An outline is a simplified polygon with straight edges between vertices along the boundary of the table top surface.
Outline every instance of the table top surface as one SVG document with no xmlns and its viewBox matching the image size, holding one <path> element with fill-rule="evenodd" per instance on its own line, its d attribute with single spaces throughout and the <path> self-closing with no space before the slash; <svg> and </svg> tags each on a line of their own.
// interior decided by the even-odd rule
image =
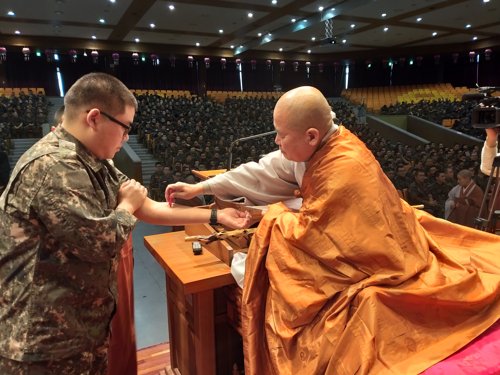
<svg viewBox="0 0 500 375">
<path fill-rule="evenodd" d="M 227 170 L 225 169 L 220 169 L 216 170 L 208 170 L 204 171 L 198 170 L 193 170 L 191 171 L 193 174 L 194 175 L 202 180 L 206 180 L 207 179 L 223 173 Z"/>
<path fill-rule="evenodd" d="M 174 278 L 182 285 L 185 294 L 197 293 L 236 283 L 227 265 L 206 249 L 199 255 L 194 255 L 192 249 L 192 244 L 185 241 L 186 233 L 182 231 L 166 233 L 148 236 L 144 237 L 144 243 L 146 247 L 165 270 L 170 278 Z"/>
</svg>

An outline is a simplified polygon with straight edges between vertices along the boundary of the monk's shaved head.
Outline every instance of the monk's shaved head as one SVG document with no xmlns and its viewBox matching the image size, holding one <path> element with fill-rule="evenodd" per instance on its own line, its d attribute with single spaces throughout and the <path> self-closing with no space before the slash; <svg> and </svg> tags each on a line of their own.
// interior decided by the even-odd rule
<svg viewBox="0 0 500 375">
<path fill-rule="evenodd" d="M 304 131 L 309 128 L 316 128 L 322 136 L 330 129 L 332 122 L 332 115 L 331 108 L 323 94 L 318 89 L 308 86 L 303 86 L 291 90 L 285 93 L 278 101 L 275 107 L 274 114 L 275 121 L 278 121 L 286 125 L 289 130 Z"/>
</svg>

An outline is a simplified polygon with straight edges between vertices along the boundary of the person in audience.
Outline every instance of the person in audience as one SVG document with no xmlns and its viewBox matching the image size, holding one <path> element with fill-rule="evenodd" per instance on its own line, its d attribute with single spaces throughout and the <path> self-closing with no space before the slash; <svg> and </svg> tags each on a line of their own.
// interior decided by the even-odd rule
<svg viewBox="0 0 500 375">
<path fill-rule="evenodd" d="M 414 175 L 414 181 L 409 185 L 408 192 L 408 202 L 413 205 L 423 205 L 423 209 L 432 214 L 436 214 L 435 213 L 438 203 L 430 192 L 426 183 L 427 177 L 425 172 L 421 169 L 416 169 Z"/>
<path fill-rule="evenodd" d="M 429 190 L 435 199 L 437 203 L 435 207 L 435 216 L 437 217 L 444 218 L 445 203 L 448 197 L 449 190 L 450 190 L 446 182 L 446 177 L 444 172 L 440 170 L 435 170 L 433 178 L 433 182 L 430 186 Z"/>
<path fill-rule="evenodd" d="M 446 219 L 455 223 L 471 227 L 475 227 L 475 220 L 478 216 L 483 197 L 483 192 L 479 186 L 473 181 L 473 174 L 469 169 L 465 169 L 458 172 L 457 175 L 458 185 L 453 188 L 448 194 L 448 198 L 445 205 L 447 213 Z"/>
<path fill-rule="evenodd" d="M 445 173 L 446 183 L 450 189 L 456 185 L 455 172 L 453 167 L 449 165 L 445 169 Z"/>
<path fill-rule="evenodd" d="M 213 194 L 225 199 L 243 196 L 257 204 L 274 203 L 300 195 L 303 201 L 298 210 L 281 203 L 270 205 L 258 227 L 248 250 L 242 300 L 242 330 L 246 374 L 299 373 L 381 373 L 388 370 L 400 373 L 419 373 L 458 350 L 494 324 L 500 313 L 498 286 L 500 282 L 499 237 L 439 220 L 423 211 L 414 209 L 402 200 L 372 154 L 358 138 L 343 126 L 336 125 L 329 104 L 316 88 L 300 87 L 283 94 L 274 108 L 275 141 L 280 149 L 255 162 L 243 164 L 230 171 L 195 185 L 179 183 L 168 186 L 166 193 L 169 197 L 188 199 L 199 194 Z"/>
<path fill-rule="evenodd" d="M 10 169 L 10 164 L 8 155 L 1 142 L 0 145 L 0 194 L 2 193 L 6 186 L 8 182 L 11 168 Z"/>
<path fill-rule="evenodd" d="M 116 272 L 121 249 L 138 219 L 161 225 L 204 223 L 214 220 L 230 227 L 242 228 L 249 224 L 249 213 L 230 209 L 212 211 L 198 208 L 175 208 L 149 199 L 145 188 L 135 180 L 128 179 L 109 161 L 127 140 L 137 107 L 137 101 L 130 91 L 115 77 L 102 73 L 91 73 L 80 78 L 68 91 L 64 99 L 65 109 L 62 124 L 39 141 L 22 156 L 16 165 L 5 190 L 0 197 L 0 324 L 0 374 L 10 375 L 25 374 L 84 374 L 107 375 L 107 356 L 111 322 L 117 305 L 117 279 Z"/>
<path fill-rule="evenodd" d="M 52 131 L 56 130 L 54 129 L 61 124 L 63 120 L 64 110 L 65 106 L 63 104 L 62 106 L 58 108 L 54 114 L 54 120 L 53 125 L 52 125 L 50 130 Z"/>
<path fill-rule="evenodd" d="M 397 167 L 396 173 L 394 176 L 392 180 L 394 185 L 398 190 L 403 191 L 408 188 L 410 184 L 407 177 L 407 171 L 406 167 L 402 164 L 398 164 Z"/>
<path fill-rule="evenodd" d="M 160 186 L 162 181 L 163 175 L 163 164 L 160 162 L 156 162 L 155 165 L 155 170 L 151 176 L 150 178 L 149 189 L 150 197 L 154 200 L 158 201 L 161 196 L 163 195 L 160 190 Z"/>
</svg>

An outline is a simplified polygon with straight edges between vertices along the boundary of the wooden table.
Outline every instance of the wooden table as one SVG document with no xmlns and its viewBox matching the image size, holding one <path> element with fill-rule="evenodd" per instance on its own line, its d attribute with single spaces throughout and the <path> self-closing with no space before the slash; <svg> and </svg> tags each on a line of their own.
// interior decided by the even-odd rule
<svg viewBox="0 0 500 375">
<path fill-rule="evenodd" d="M 224 295 L 222 288 L 235 283 L 228 266 L 204 248 L 202 255 L 194 255 L 190 243 L 183 240 L 186 235 L 184 231 L 148 236 L 144 238 L 144 244 L 164 269 L 166 273 L 166 280 L 171 362 L 173 370 L 177 368 L 182 375 L 199 374 L 231 374 L 234 358 L 233 352 L 240 351 L 235 345 L 234 341 L 239 335 L 233 335 L 225 317 L 226 311 Z"/>
</svg>

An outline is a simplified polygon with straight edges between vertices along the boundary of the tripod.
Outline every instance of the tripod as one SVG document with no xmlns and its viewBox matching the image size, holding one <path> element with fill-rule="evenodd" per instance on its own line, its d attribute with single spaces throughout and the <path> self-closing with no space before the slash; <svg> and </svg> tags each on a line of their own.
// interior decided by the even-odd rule
<svg viewBox="0 0 500 375">
<path fill-rule="evenodd" d="M 497 220 L 500 222 L 500 210 L 495 210 L 497 199 L 499 199 L 500 191 L 500 156 L 496 156 L 493 161 L 492 169 L 488 180 L 485 193 L 478 216 L 475 220 L 476 222 L 476 228 L 488 232 L 495 233 Z M 488 193 L 493 183 L 494 183 L 494 188 L 490 195 L 489 209 L 487 202 Z"/>
</svg>

